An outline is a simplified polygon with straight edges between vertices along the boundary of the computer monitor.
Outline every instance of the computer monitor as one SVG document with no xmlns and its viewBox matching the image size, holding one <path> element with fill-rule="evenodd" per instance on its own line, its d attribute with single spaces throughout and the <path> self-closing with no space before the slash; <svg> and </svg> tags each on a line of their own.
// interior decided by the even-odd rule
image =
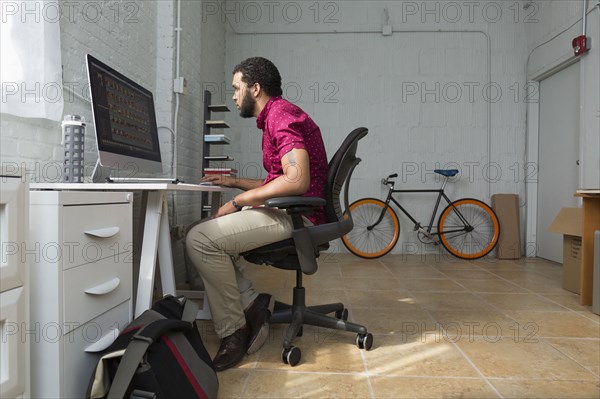
<svg viewBox="0 0 600 399">
<path fill-rule="evenodd" d="M 152 93 L 143 87 L 87 53 L 87 66 L 92 104 L 94 125 L 100 165 L 116 170 L 128 170 L 128 176 L 150 174 L 162 171 L 161 157 L 154 105 Z"/>
</svg>

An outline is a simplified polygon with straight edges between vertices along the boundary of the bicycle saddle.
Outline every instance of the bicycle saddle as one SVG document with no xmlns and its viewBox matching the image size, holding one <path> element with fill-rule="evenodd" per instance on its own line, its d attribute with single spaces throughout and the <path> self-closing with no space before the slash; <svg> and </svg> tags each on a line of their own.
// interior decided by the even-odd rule
<svg viewBox="0 0 600 399">
<path fill-rule="evenodd" d="M 443 176 L 448 177 L 452 177 L 458 174 L 459 172 L 459 170 L 455 169 L 450 169 L 446 170 L 436 169 L 434 172 Z"/>
</svg>

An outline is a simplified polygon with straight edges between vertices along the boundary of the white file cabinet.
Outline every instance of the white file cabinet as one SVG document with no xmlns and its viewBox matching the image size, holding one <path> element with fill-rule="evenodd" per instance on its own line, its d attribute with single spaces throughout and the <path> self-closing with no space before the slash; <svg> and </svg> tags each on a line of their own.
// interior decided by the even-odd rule
<svg viewBox="0 0 600 399">
<path fill-rule="evenodd" d="M 109 346 L 132 318 L 132 255 L 133 251 L 132 228 L 132 194 L 118 192 L 44 191 L 30 191 L 30 237 L 31 247 L 27 257 L 30 265 L 31 321 L 27 334 L 31 347 L 31 395 L 36 398 L 83 398 L 93 369 L 98 359 L 98 353 Z"/>
<path fill-rule="evenodd" d="M 28 286 L 27 281 L 28 274 L 27 265 L 22 256 L 27 243 L 28 207 L 28 185 L 19 177 L 9 177 L 0 174 L 0 238 L 1 242 L 0 283 L 0 398 L 29 397 L 29 348 L 26 341 L 22 339 L 22 334 L 29 316 Z"/>
</svg>

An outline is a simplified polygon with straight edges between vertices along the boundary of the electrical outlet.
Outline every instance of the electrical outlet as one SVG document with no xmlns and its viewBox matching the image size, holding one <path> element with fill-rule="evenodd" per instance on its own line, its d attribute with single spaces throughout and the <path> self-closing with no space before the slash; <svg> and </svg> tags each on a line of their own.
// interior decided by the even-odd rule
<svg viewBox="0 0 600 399">
<path fill-rule="evenodd" d="M 170 235 L 173 240 L 180 240 L 184 238 L 185 238 L 185 226 L 181 225 L 176 225 L 178 226 L 172 226 L 170 229 Z"/>
<path fill-rule="evenodd" d="M 179 77 L 174 79 L 173 88 L 174 86 L 174 92 L 177 93 L 186 95 L 188 91 L 187 88 L 187 80 L 183 77 Z"/>
</svg>

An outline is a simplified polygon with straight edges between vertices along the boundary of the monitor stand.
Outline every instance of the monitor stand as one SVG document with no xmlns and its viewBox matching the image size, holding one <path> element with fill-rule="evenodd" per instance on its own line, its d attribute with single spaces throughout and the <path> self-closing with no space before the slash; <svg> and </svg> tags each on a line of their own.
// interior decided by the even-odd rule
<svg viewBox="0 0 600 399">
<path fill-rule="evenodd" d="M 142 177 L 138 178 L 130 177 L 114 177 L 110 176 L 103 179 L 100 172 L 99 174 L 99 166 L 101 166 L 99 160 L 97 160 L 91 177 L 92 182 L 97 183 L 105 183 L 103 182 L 112 183 L 166 183 L 173 184 L 182 183 L 182 181 L 176 178 L 172 178 L 164 177 L 160 178 Z"/>
</svg>

